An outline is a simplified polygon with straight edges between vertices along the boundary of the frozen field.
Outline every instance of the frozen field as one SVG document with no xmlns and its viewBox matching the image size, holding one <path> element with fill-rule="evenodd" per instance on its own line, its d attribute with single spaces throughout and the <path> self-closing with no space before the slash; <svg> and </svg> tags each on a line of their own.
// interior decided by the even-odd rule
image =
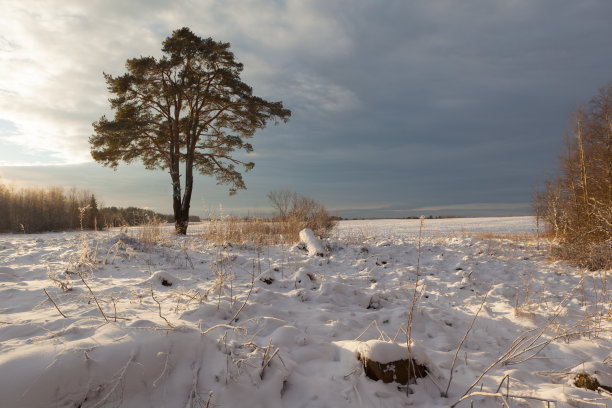
<svg viewBox="0 0 612 408">
<path fill-rule="evenodd" d="M 533 217 L 425 220 L 420 234 L 420 220 L 342 221 L 322 256 L 310 255 L 298 245 L 266 247 L 210 244 L 194 235 L 180 237 L 168 235 L 152 244 L 139 236 L 140 230 L 28 235 L 0 235 L 0 407 L 405 407 L 450 407 L 468 394 L 456 407 L 566 407 L 612 407 L 612 396 L 607 390 L 591 391 L 574 386 L 576 374 L 587 372 L 603 385 L 612 386 L 612 315 L 607 272 L 584 271 L 547 258 L 544 243 L 539 251 L 534 240 L 535 225 Z M 406 356 L 406 329 L 419 272 L 413 312 L 411 357 L 427 368 L 427 376 L 410 385 L 410 394 L 406 396 L 406 386 L 369 379 L 357 354 L 393 360 Z M 503 240 L 487 233 L 516 235 L 513 240 Z M 194 225 L 193 232 L 202 231 L 206 224 Z"/>
</svg>

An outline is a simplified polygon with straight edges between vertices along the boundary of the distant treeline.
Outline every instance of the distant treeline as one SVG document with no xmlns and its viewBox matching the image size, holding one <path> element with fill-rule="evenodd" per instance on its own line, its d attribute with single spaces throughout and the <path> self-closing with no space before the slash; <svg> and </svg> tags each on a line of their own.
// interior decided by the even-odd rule
<svg viewBox="0 0 612 408">
<path fill-rule="evenodd" d="M 9 232 L 34 233 L 38 232 L 86 229 L 88 230 L 122 226 L 126 225 L 131 226 L 152 221 L 164 222 L 173 220 L 173 216 L 158 214 L 152 211 L 133 207 L 123 208 L 112 207 L 98 208 L 98 198 L 88 190 L 66 189 L 59 187 L 37 188 L 31 187 L 18 189 L 0 183 L 0 232 Z M 192 221 L 199 221 L 199 217 L 193 217 Z"/>
<path fill-rule="evenodd" d="M 464 216 L 450 215 L 445 215 L 437 216 L 429 215 L 427 216 L 408 216 L 404 217 L 382 218 L 377 217 L 371 218 L 350 218 L 334 217 L 335 219 L 340 220 L 360 220 L 381 219 L 422 219 L 420 218 L 429 219 L 448 219 L 465 218 Z"/>
<path fill-rule="evenodd" d="M 151 210 L 134 207 L 120 208 L 112 206 L 100 209 L 98 217 L 105 227 L 118 227 L 127 225 L 132 226 L 144 224 L 151 222 L 174 222 L 174 217 L 171 215 L 157 213 Z M 192 222 L 200 222 L 200 217 L 196 216 L 190 216 L 189 219 Z"/>
</svg>

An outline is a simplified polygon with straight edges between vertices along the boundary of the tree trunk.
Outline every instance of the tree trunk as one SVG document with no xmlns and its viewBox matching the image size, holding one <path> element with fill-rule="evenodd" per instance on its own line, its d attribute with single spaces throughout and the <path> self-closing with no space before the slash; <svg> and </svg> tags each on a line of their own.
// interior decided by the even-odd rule
<svg viewBox="0 0 612 408">
<path fill-rule="evenodd" d="M 188 221 L 189 217 L 188 213 L 182 213 L 177 216 L 176 212 L 175 214 L 175 230 L 176 234 L 185 235 L 186 235 L 188 225 Z"/>
<path fill-rule="evenodd" d="M 172 183 L 173 210 L 175 223 L 175 233 L 182 235 L 186 235 L 188 223 L 188 212 L 183 211 L 183 207 L 181 199 L 181 186 L 178 160 L 173 157 L 171 159 L 170 172 Z"/>
<path fill-rule="evenodd" d="M 175 225 L 175 229 L 178 234 L 186 235 L 189 220 L 190 203 L 193 187 L 193 161 L 188 158 L 185 164 L 185 188 L 180 208 L 180 218 L 176 218 Z"/>
<path fill-rule="evenodd" d="M 181 198 L 180 177 L 177 170 L 171 174 L 173 181 L 173 206 L 175 222 L 175 233 L 182 235 L 186 235 L 189 221 L 190 202 L 192 194 L 193 184 L 193 161 L 188 159 L 185 164 L 185 188 L 183 197 Z"/>
<path fill-rule="evenodd" d="M 173 200 L 173 205 L 175 224 L 175 233 L 182 235 L 186 235 L 188 225 L 189 217 L 189 205 L 185 208 L 182 202 L 181 203 L 180 187 L 176 188 L 176 183 L 172 183 L 174 184 Z"/>
</svg>

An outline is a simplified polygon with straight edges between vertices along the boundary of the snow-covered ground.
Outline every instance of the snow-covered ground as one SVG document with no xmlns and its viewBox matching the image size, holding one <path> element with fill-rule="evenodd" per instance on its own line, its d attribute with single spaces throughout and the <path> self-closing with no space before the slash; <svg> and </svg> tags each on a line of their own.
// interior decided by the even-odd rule
<svg viewBox="0 0 612 408">
<path fill-rule="evenodd" d="M 532 238 L 505 240 L 475 233 L 527 234 L 535 232 L 534 218 L 527 217 L 471 219 L 425 220 L 420 234 L 420 220 L 342 221 L 322 257 L 297 245 L 256 248 L 231 244 L 216 246 L 195 236 L 167 237 L 162 244 L 150 245 L 138 238 L 138 230 L 28 235 L 0 235 L 0 407 L 251 407 L 450 407 L 465 394 L 474 394 L 459 403 L 457 407 L 498 407 L 507 402 L 512 407 L 612 407 L 611 393 L 584 390 L 573 385 L 575 374 L 584 371 L 596 377 L 602 385 L 612 386 L 612 319 L 606 273 L 584 271 L 547 258 L 544 246 L 539 251 Z M 410 386 L 409 396 L 405 386 L 367 379 L 358 352 L 390 361 L 407 356 L 405 328 L 410 315 L 419 271 L 412 321 L 412 357 L 427 367 L 428 375 Z"/>
</svg>

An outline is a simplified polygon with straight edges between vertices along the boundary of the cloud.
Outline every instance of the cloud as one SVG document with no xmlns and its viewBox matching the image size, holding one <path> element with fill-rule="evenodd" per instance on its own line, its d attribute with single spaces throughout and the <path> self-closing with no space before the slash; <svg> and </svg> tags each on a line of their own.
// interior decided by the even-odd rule
<svg viewBox="0 0 612 408">
<path fill-rule="evenodd" d="M 123 73 L 126 59 L 141 55 L 160 56 L 161 42 L 175 29 L 188 25 L 199 36 L 230 42 L 238 60 L 244 63 L 243 79 L 263 98 L 282 101 L 293 113 L 288 124 L 258 132 L 254 139 L 256 168 L 246 177 L 251 189 L 265 192 L 281 185 L 328 200 L 336 208 L 360 207 L 365 211 L 401 202 L 406 209 L 426 208 L 438 203 L 528 202 L 537 177 L 555 170 L 555 157 L 565 129 L 565 117 L 611 79 L 612 53 L 607 52 L 612 31 L 608 16 L 612 13 L 612 2 L 605 0 L 546 0 L 540 1 L 434 0 L 425 2 L 390 0 L 383 4 L 364 0 L 229 0 L 224 2 L 187 0 L 79 1 L 48 2 L 36 0 L 3 3 L 0 42 L 0 163 L 81 163 L 90 161 L 88 141 L 92 122 L 110 111 L 102 71 L 115 75 Z"/>
<path fill-rule="evenodd" d="M 273 93 L 275 78 L 285 77 L 286 85 L 284 93 L 292 92 L 297 105 L 314 106 L 326 110 L 344 110 L 357 102 L 352 92 L 315 74 L 300 71 L 278 75 L 283 68 L 296 65 L 295 56 L 309 60 L 330 59 L 350 48 L 350 41 L 331 15 L 326 13 L 325 2 L 304 2 L 232 1 L 220 3 L 141 1 L 85 2 L 70 0 L 59 4 L 40 1 L 25 1 L 5 4 L 0 22 L 4 28 L 0 42 L 0 119 L 11 122 L 17 134 L 0 133 L 4 142 L 18 145 L 36 152 L 48 152 L 57 162 L 74 163 L 90 160 L 87 140 L 92 131 L 91 123 L 108 111 L 107 94 L 101 71 L 113 74 L 121 73 L 126 59 L 140 55 L 160 55 L 161 42 L 174 29 L 187 25 L 204 38 L 209 35 L 218 40 L 231 41 L 238 56 L 245 55 L 248 63 L 245 78 L 253 81 L 256 88 L 262 90 L 265 96 Z"/>
<path fill-rule="evenodd" d="M 3 140 L 36 152 L 47 152 L 61 163 L 72 163 L 90 160 L 87 138 L 91 132 L 91 123 L 106 110 L 105 85 L 102 76 L 103 67 L 113 68 L 125 61 L 125 44 L 138 44 L 141 51 L 156 40 L 149 30 L 118 14 L 112 19 L 95 9 L 87 9 L 78 2 L 67 1 L 60 4 L 53 4 L 46 2 L 15 2 L 5 5 L 1 19 L 4 32 L 0 69 L 0 119 L 11 122 L 16 130 L 16 134 L 1 133 Z"/>
</svg>

